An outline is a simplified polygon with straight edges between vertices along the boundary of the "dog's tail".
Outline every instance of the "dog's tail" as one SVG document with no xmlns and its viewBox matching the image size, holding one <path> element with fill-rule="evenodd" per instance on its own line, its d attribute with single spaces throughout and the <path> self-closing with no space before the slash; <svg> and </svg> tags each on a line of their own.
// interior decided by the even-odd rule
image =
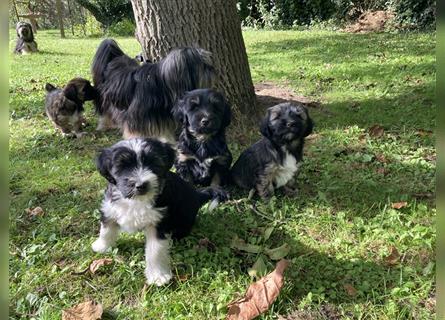
<svg viewBox="0 0 445 320">
<path fill-rule="evenodd" d="M 125 55 L 118 45 L 115 40 L 111 39 L 106 39 L 102 41 L 97 50 L 93 60 L 92 69 L 91 67 L 93 77 L 94 85 L 97 86 L 104 82 L 105 72 L 108 64 L 114 59 L 121 56 Z"/>
<path fill-rule="evenodd" d="M 227 201 L 229 198 L 229 194 L 224 190 L 219 187 L 207 187 L 199 190 L 200 195 L 202 204 L 203 204 L 211 200 L 211 202 L 208 208 L 210 212 L 211 211 L 215 208 L 216 208 L 219 203 Z"/>
<path fill-rule="evenodd" d="M 45 88 L 46 91 L 49 92 L 56 90 L 57 88 L 53 85 L 49 83 L 46 83 Z"/>
</svg>

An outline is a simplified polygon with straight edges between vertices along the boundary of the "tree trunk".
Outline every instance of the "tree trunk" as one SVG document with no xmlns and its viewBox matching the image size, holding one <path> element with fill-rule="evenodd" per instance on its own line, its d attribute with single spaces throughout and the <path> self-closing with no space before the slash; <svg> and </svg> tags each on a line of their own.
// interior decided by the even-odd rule
<svg viewBox="0 0 445 320">
<path fill-rule="evenodd" d="M 150 0 L 131 0 L 137 27 L 136 36 L 142 47 L 145 57 L 153 61 L 158 60 L 166 55 L 172 48 L 187 46 L 198 46 L 212 52 L 214 65 L 217 72 L 217 87 L 224 92 L 226 96 L 231 103 L 235 116 L 241 114 L 249 114 L 255 110 L 255 96 L 245 47 L 242 36 L 241 25 L 236 9 L 236 4 L 234 0 L 172 0 L 168 1 Z"/>
<path fill-rule="evenodd" d="M 63 16 L 62 5 L 61 0 L 56 0 L 56 7 L 58 18 L 59 26 L 60 30 L 61 38 L 65 38 L 65 35 L 63 21 Z"/>
</svg>

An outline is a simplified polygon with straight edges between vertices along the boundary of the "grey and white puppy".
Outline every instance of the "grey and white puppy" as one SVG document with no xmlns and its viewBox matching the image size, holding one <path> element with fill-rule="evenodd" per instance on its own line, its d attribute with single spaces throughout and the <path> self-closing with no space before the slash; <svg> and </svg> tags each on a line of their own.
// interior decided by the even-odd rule
<svg viewBox="0 0 445 320">
<path fill-rule="evenodd" d="M 102 151 L 97 161 L 97 167 L 102 176 L 109 181 L 101 208 L 101 225 L 99 237 L 92 245 L 92 249 L 96 252 L 104 252 L 116 242 L 120 230 L 130 232 L 144 231 L 146 238 L 145 254 L 146 258 L 146 268 L 145 273 L 148 284 L 163 285 L 169 282 L 172 277 L 169 250 L 172 239 L 181 239 L 190 233 L 199 209 L 204 203 L 210 200 L 214 203 L 227 200 L 227 194 L 219 188 L 206 188 L 198 190 L 174 173 L 169 171 L 173 164 L 175 153 L 170 145 L 154 139 L 143 139 L 138 138 L 121 141 Z"/>
<path fill-rule="evenodd" d="M 263 138 L 242 152 L 240 156 L 231 169 L 231 177 L 234 183 L 240 187 L 251 191 L 251 194 L 257 192 L 261 198 L 266 199 L 273 196 L 275 190 L 281 188 L 289 195 L 296 195 L 295 181 L 302 159 L 303 154 L 304 138 L 312 132 L 313 124 L 307 110 L 302 104 L 285 102 L 274 106 L 267 109 L 267 113 L 262 122 L 260 128 Z"/>
<path fill-rule="evenodd" d="M 45 110 L 47 115 L 57 129 L 60 129 L 65 136 L 74 133 L 76 137 L 80 137 L 85 134 L 81 132 L 83 119 L 83 115 L 82 114 L 84 110 L 83 105 L 85 101 L 91 100 L 95 99 L 98 93 L 88 80 L 81 78 L 74 78 L 62 89 L 56 87 L 48 82 L 45 86 L 46 93 L 45 104 Z"/>
<path fill-rule="evenodd" d="M 16 46 L 13 53 L 20 54 L 26 54 L 38 51 L 31 24 L 24 22 L 18 22 L 16 26 L 16 30 L 17 36 Z"/>
</svg>

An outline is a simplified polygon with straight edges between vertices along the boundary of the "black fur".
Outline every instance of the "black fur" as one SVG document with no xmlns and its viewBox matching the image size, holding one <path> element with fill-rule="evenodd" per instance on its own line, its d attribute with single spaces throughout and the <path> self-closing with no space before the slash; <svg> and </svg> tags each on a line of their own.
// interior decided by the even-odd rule
<svg viewBox="0 0 445 320">
<path fill-rule="evenodd" d="M 37 52 L 38 51 L 31 24 L 24 22 L 18 22 L 16 26 L 16 30 L 17 36 L 16 45 L 14 51 L 15 54 L 21 54 L 26 53 Z"/>
<path fill-rule="evenodd" d="M 154 139 L 147 139 L 132 139 L 119 142 L 109 148 L 103 150 L 97 159 L 97 167 L 102 176 L 106 178 L 109 183 L 106 190 L 104 201 L 116 202 L 126 198 L 131 200 L 136 196 L 144 196 L 152 192 L 154 201 L 153 207 L 158 209 L 162 214 L 162 218 L 156 226 L 158 237 L 163 238 L 169 233 L 174 238 L 181 238 L 189 234 L 199 209 L 203 204 L 210 200 L 223 201 L 227 199 L 227 193 L 217 188 L 205 188 L 201 190 L 197 190 L 189 183 L 180 178 L 177 174 L 169 171 L 173 164 L 176 152 L 167 144 Z M 149 170 L 155 175 L 155 179 L 140 182 L 136 172 L 140 169 Z M 101 221 L 106 221 L 108 212 L 103 212 Z M 142 190 L 138 189 L 142 183 L 146 183 L 146 188 Z"/>
<path fill-rule="evenodd" d="M 214 75 L 214 71 L 209 52 L 198 48 L 181 48 L 173 50 L 164 58 L 157 63 L 146 62 L 142 64 L 124 54 L 115 41 L 110 38 L 102 42 L 95 55 L 92 67 L 93 80 L 100 93 L 100 98 L 95 101 L 96 109 L 100 117 L 109 116 L 123 132 L 125 138 L 134 137 L 148 137 L 152 136 L 163 137 L 169 136 L 167 140 L 174 140 L 174 131 L 175 125 L 171 114 L 171 110 L 176 100 L 187 91 L 198 88 L 211 87 Z"/>
<path fill-rule="evenodd" d="M 183 99 L 176 104 L 173 110 L 174 117 L 181 124 L 181 130 L 178 141 L 178 157 L 175 163 L 176 171 L 182 178 L 195 184 L 206 185 L 223 185 L 227 183 L 229 175 L 229 170 L 232 160 L 232 156 L 226 143 L 225 134 L 226 127 L 230 124 L 231 118 L 231 112 L 230 107 L 223 95 L 215 90 L 207 89 L 199 89 L 186 93 Z"/>
<path fill-rule="evenodd" d="M 277 187 L 281 187 L 290 194 L 295 194 L 294 181 L 298 173 L 298 168 L 303 156 L 304 138 L 312 132 L 313 127 L 313 123 L 305 107 L 301 104 L 287 103 L 282 103 L 268 109 L 267 114 L 264 118 L 260 126 L 260 132 L 264 137 L 251 146 L 242 153 L 231 169 L 231 174 L 233 182 L 240 187 L 250 190 L 255 190 L 263 198 L 268 198 L 273 195 L 274 191 Z M 288 178 L 284 179 L 285 173 L 289 173 Z M 295 168 L 286 171 L 285 168 Z M 296 166 L 288 165 L 290 163 Z"/>
</svg>

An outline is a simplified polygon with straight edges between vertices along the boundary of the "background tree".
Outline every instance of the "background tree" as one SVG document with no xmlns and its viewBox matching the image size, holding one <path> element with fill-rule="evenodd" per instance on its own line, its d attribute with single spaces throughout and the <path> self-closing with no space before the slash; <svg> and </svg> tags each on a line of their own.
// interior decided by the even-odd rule
<svg viewBox="0 0 445 320">
<path fill-rule="evenodd" d="M 131 4 L 128 0 L 75 0 L 77 3 L 86 9 L 94 16 L 96 20 L 100 22 L 105 29 L 109 28 L 113 23 L 117 23 L 125 18 L 132 20 L 134 19 Z"/>
<path fill-rule="evenodd" d="M 147 0 L 132 0 L 137 29 L 137 37 L 142 47 L 145 57 L 155 61 L 167 54 L 172 48 L 186 46 L 198 46 L 212 52 L 215 67 L 218 73 L 217 87 L 224 92 L 231 103 L 235 114 L 239 112 L 247 114 L 255 110 L 255 95 L 248 63 L 247 56 L 241 31 L 240 19 L 237 13 L 235 0 L 222 1 L 218 0 L 183 0 L 169 1 Z"/>
</svg>

